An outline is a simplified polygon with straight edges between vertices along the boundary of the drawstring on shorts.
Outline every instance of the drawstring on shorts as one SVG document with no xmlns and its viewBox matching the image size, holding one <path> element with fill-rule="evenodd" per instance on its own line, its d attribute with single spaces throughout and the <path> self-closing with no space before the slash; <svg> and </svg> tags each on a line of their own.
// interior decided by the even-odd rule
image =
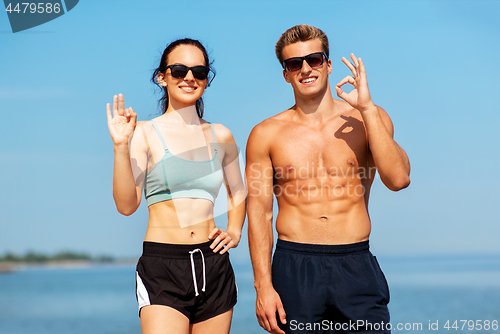
<svg viewBox="0 0 500 334">
<path fill-rule="evenodd" d="M 196 277 L 196 272 L 193 255 L 197 252 L 200 252 L 202 258 L 203 276 L 203 283 L 202 292 L 205 292 L 206 283 L 205 262 L 203 252 L 198 248 L 191 251 L 189 251 L 190 257 L 193 280 L 195 292 L 195 296 L 199 296 Z"/>
</svg>

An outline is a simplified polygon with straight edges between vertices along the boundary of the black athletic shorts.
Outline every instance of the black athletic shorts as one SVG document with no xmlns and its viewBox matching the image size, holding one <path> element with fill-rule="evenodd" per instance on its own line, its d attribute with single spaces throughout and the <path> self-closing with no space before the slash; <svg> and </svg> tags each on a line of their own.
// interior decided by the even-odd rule
<svg viewBox="0 0 500 334">
<path fill-rule="evenodd" d="M 192 324 L 203 321 L 229 311 L 237 302 L 237 291 L 234 274 L 227 251 L 225 254 L 214 253 L 210 246 L 213 241 L 200 244 L 184 245 L 144 242 L 143 247 L 143 253 L 138 262 L 136 272 L 136 295 L 139 306 L 139 315 L 142 307 L 148 305 L 165 305 L 173 308 L 184 314 Z"/>
<path fill-rule="evenodd" d="M 304 244 L 285 241 L 278 239 L 272 265 L 272 278 L 274 287 L 280 296 L 286 313 L 287 324 L 280 327 L 287 333 L 390 333 L 390 318 L 387 306 L 390 298 L 388 285 L 376 259 L 369 250 L 369 241 L 345 245 L 322 245 Z"/>
</svg>

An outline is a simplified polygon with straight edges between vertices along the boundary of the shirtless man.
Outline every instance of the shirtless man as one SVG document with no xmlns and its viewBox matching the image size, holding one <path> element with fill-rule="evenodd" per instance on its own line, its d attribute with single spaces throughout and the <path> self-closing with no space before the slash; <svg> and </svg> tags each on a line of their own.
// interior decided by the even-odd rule
<svg viewBox="0 0 500 334">
<path fill-rule="evenodd" d="M 343 57 L 342 62 L 353 72 L 334 87 L 341 100 L 332 98 L 328 77 L 332 70 L 327 37 L 320 29 L 306 25 L 298 25 L 287 30 L 276 43 L 276 54 L 284 69 L 282 74 L 294 91 L 295 103 L 293 107 L 258 124 L 251 132 L 246 149 L 246 175 L 248 191 L 249 244 L 254 273 L 254 283 L 257 294 L 256 311 L 259 324 L 270 333 L 348 333 L 352 331 L 390 333 L 388 308 L 389 292 L 385 277 L 368 247 L 371 225 L 367 207 L 371 184 L 377 170 L 383 183 L 391 190 L 398 191 L 409 186 L 410 165 L 407 155 L 393 139 L 393 125 L 386 111 L 373 103 L 369 93 L 364 65 L 361 59 L 351 54 L 352 63 Z M 277 199 L 279 209 L 276 221 L 278 237 L 275 254 L 271 265 L 273 242 L 273 192 Z M 355 87 L 350 93 L 343 92 L 342 86 L 348 83 Z"/>
</svg>

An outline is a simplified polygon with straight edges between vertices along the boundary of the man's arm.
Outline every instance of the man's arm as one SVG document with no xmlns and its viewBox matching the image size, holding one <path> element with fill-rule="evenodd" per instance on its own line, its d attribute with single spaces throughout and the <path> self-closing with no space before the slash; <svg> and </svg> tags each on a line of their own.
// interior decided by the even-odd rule
<svg viewBox="0 0 500 334">
<path fill-rule="evenodd" d="M 396 191 L 406 188 L 410 183 L 410 165 L 408 157 L 404 151 L 393 139 L 393 135 L 394 131 L 392 122 L 388 114 L 380 107 L 374 106 L 362 113 L 364 122 L 366 127 L 369 146 L 375 165 L 383 183 L 391 190 Z"/>
<path fill-rule="evenodd" d="M 351 71 L 354 76 L 347 76 L 336 85 L 337 95 L 348 103 L 354 108 L 359 110 L 363 118 L 366 127 L 369 145 L 375 165 L 381 177 L 382 182 L 391 190 L 397 191 L 407 187 L 410 182 L 410 165 L 409 160 L 405 152 L 393 139 L 393 124 L 385 110 L 375 105 L 371 99 L 368 87 L 365 68 L 361 58 L 357 58 L 351 53 L 352 63 L 343 57 L 342 60 Z M 343 91 L 341 87 L 348 83 L 354 86 L 354 90 L 347 94 Z"/>
<path fill-rule="evenodd" d="M 262 122 L 252 130 L 247 143 L 246 156 L 246 179 L 248 191 L 248 231 L 250 252 L 254 274 L 254 285 L 257 293 L 256 312 L 260 326 L 270 333 L 285 333 L 278 327 L 276 316 L 277 310 L 282 323 L 286 323 L 286 317 L 280 297 L 274 289 L 271 276 L 271 261 L 273 242 L 273 229 L 272 225 L 273 215 L 273 169 L 269 149 L 269 134 Z"/>
</svg>

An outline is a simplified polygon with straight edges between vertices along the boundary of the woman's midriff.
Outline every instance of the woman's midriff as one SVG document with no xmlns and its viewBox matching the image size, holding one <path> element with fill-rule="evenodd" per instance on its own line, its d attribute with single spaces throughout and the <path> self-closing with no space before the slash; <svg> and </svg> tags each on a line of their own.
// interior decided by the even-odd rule
<svg viewBox="0 0 500 334">
<path fill-rule="evenodd" d="M 194 244 L 206 242 L 210 233 L 215 227 L 215 222 L 213 216 L 213 204 L 210 200 L 187 198 L 182 198 L 156 203 L 149 207 L 149 220 L 145 240 L 146 241 L 175 244 Z"/>
</svg>

